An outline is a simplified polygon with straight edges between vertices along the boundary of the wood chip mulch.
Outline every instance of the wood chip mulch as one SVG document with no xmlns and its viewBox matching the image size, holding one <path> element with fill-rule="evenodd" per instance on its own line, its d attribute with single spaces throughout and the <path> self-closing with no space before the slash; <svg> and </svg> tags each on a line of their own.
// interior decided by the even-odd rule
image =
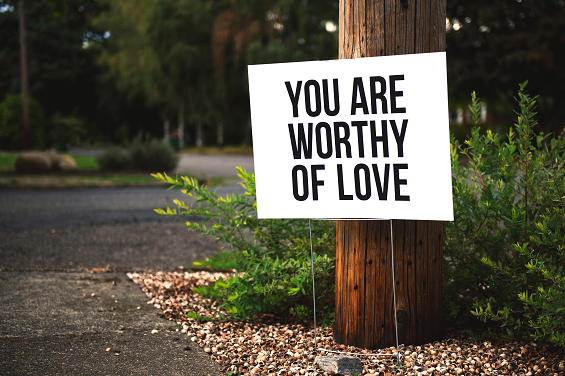
<svg viewBox="0 0 565 376">
<path fill-rule="evenodd" d="M 226 278 L 230 273 L 201 272 L 188 272 L 128 273 L 129 277 L 140 286 L 150 299 L 147 303 L 161 309 L 163 317 L 178 323 L 185 334 L 200 346 L 221 366 L 222 371 L 230 375 L 329 375 L 318 368 L 314 363 L 315 356 L 322 354 L 314 352 L 314 331 L 312 326 L 282 323 L 272 316 L 266 315 L 257 320 L 245 322 L 235 321 L 216 321 L 202 322 L 186 317 L 189 311 L 202 315 L 225 314 L 216 302 L 203 298 L 192 291 L 193 287 L 212 284 L 219 277 Z M 400 365 L 396 364 L 397 356 L 395 348 L 382 349 L 373 352 L 337 344 L 332 339 L 333 329 L 317 327 L 317 344 L 319 348 L 357 353 L 389 353 L 389 357 L 360 356 L 364 375 L 526 375 L 550 375 L 565 376 L 565 349 L 554 345 L 505 340 L 489 341 L 478 341 L 467 336 L 453 336 L 442 341 L 419 346 L 399 346 Z"/>
</svg>

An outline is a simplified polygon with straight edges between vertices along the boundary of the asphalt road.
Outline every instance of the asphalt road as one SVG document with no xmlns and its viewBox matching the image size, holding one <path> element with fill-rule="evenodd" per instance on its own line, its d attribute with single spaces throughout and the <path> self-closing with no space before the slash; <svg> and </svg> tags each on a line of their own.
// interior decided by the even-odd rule
<svg viewBox="0 0 565 376">
<path fill-rule="evenodd" d="M 24 229 L 54 228 L 147 222 L 156 222 L 171 221 L 171 219 L 153 212 L 155 208 L 164 208 L 168 205 L 175 207 L 173 200 L 177 199 L 188 202 L 190 198 L 179 192 L 169 191 L 165 188 L 117 188 L 113 189 L 78 189 L 56 190 L 14 191 L 0 191 L 0 231 Z M 236 192 L 244 193 L 244 189 L 240 186 L 216 188 L 216 193 L 222 196 Z"/>
<path fill-rule="evenodd" d="M 30 271 L 99 270 L 165 270 L 190 265 L 194 260 L 209 257 L 220 250 L 222 244 L 217 244 L 214 239 L 189 230 L 185 226 L 186 220 L 200 220 L 196 218 L 162 216 L 154 212 L 154 208 L 176 207 L 172 200 L 177 199 L 188 203 L 191 199 L 182 193 L 167 189 L 163 186 L 154 188 L 77 189 L 55 190 L 10 190 L 0 191 L 0 270 Z M 244 156 L 235 157 L 200 156 L 182 156 L 183 166 L 214 176 L 236 176 L 235 166 L 248 164 L 253 158 Z M 217 194 L 224 196 L 237 192 L 243 193 L 244 189 L 238 185 L 213 189 Z"/>
<path fill-rule="evenodd" d="M 220 250 L 221 246 L 212 238 L 187 229 L 185 224 L 187 220 L 201 220 L 197 218 L 179 216 L 171 217 L 160 215 L 154 212 L 155 208 L 175 207 L 173 200 L 177 198 L 186 202 L 191 199 L 179 192 L 168 191 L 164 188 L 130 188 L 120 189 L 43 190 L 39 191 L 0 191 L 0 270 L 47 270 L 51 271 L 103 269 L 112 270 L 166 270 L 189 265 L 195 260 L 209 257 Z M 216 193 L 223 196 L 236 192 L 243 192 L 243 188 L 236 186 L 217 188 Z"/>
</svg>

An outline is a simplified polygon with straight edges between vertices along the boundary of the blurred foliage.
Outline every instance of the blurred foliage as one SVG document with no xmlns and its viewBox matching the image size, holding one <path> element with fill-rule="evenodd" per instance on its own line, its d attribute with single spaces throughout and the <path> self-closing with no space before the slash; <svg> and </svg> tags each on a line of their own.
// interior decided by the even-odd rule
<svg viewBox="0 0 565 376">
<path fill-rule="evenodd" d="M 52 126 L 50 131 L 50 135 L 52 142 L 59 151 L 68 151 L 68 145 L 77 145 L 81 143 L 81 139 L 86 135 L 86 131 L 83 120 L 75 116 L 76 110 L 68 116 L 62 116 L 58 113 L 55 113 L 52 117 L 51 122 Z"/>
<path fill-rule="evenodd" d="M 143 97 L 147 104 L 159 108 L 161 119 L 173 119 L 181 110 L 190 124 L 201 122 L 208 126 L 221 122 L 225 124 L 225 138 L 229 144 L 238 144 L 249 138 L 249 115 L 247 73 L 247 64 L 336 58 L 337 52 L 337 32 L 326 31 L 326 22 L 338 23 L 338 2 L 305 1 L 258 1 L 156 0 L 100 1 L 107 8 L 93 19 L 93 25 L 107 31 L 111 36 L 94 47 L 100 50 L 99 62 L 104 69 L 106 79 L 114 79 L 120 90 L 130 96 Z"/>
<path fill-rule="evenodd" d="M 26 24 L 29 80 L 30 91 L 47 109 L 56 104 L 59 111 L 72 110 L 82 95 L 89 95 L 84 89 L 93 84 L 92 79 L 88 77 L 93 68 L 88 49 L 82 48 L 84 42 L 90 38 L 103 38 L 100 34 L 90 31 L 88 35 L 85 27 L 90 13 L 96 13 L 99 7 L 96 0 L 38 0 L 36 1 L 26 1 Z M 0 0 L 0 7 L 5 8 L 0 14 L 0 33 L 2 40 L 0 47 L 0 61 L 2 65 L 0 72 L 0 94 L 20 92 L 19 40 L 17 0 Z"/>
<path fill-rule="evenodd" d="M 132 99 L 138 96 L 144 96 L 151 93 L 147 79 L 147 72 L 151 61 L 154 57 L 147 40 L 144 36 L 147 29 L 148 19 L 154 0 L 121 1 L 117 2 L 102 0 L 98 2 L 103 5 L 103 10 L 98 14 L 94 16 L 91 23 L 96 28 L 105 30 L 107 37 L 97 43 L 93 43 L 92 48 L 98 51 L 97 61 L 103 68 L 102 79 L 114 82 L 120 91 L 124 92 L 128 99 Z"/>
<path fill-rule="evenodd" d="M 180 110 L 187 122 L 186 141 L 193 144 L 196 123 L 202 123 L 205 129 L 204 142 L 210 144 L 215 138 L 214 125 L 223 124 L 226 144 L 250 143 L 247 65 L 252 64 L 337 58 L 338 47 L 338 0 L 293 0 L 32 0 L 26 1 L 27 39 L 30 92 L 41 104 L 47 120 L 56 114 L 63 118 L 74 117 L 83 121 L 85 132 L 80 142 L 112 142 L 126 145 L 140 131 L 161 138 L 165 119 L 170 123 L 170 133 L 177 126 Z M 539 94 L 538 130 L 558 132 L 563 128 L 565 115 L 565 36 L 565 0 L 448 0 L 447 5 L 447 44 L 450 102 L 451 107 L 465 107 L 465 94 L 475 89 L 488 106 L 488 127 L 505 133 L 509 128 L 511 113 L 507 105 L 516 84 L 529 78 L 531 90 Z M 19 92 L 19 45 L 17 0 L 0 0 L 0 98 Z M 50 128 L 45 130 L 47 146 L 54 146 Z M 456 132 L 468 134 L 470 129 L 463 127 Z"/>
<path fill-rule="evenodd" d="M 20 150 L 22 147 L 22 104 L 21 95 L 7 95 L 4 101 L 0 105 L 0 149 L 5 150 Z M 29 96 L 29 115 L 31 148 L 38 150 L 43 150 L 43 127 L 44 117 L 42 108 L 38 101 Z"/>
<path fill-rule="evenodd" d="M 45 114 L 45 119 L 52 119 L 55 114 L 64 118 L 71 116 L 84 121 L 85 133 L 80 142 L 123 142 L 123 132 L 116 132 L 121 124 L 133 124 L 125 138 L 129 139 L 140 131 L 156 133 L 160 131 L 157 112 L 139 98 L 130 98 L 117 89 L 116 82 L 100 79 L 104 76 L 105 68 L 97 65 L 97 57 L 101 51 L 94 46 L 103 46 L 109 37 L 105 30 L 96 26 L 90 21 L 107 7 L 102 1 L 92 0 L 27 0 L 25 6 L 29 83 L 30 94 L 40 102 Z M 0 98 L 20 92 L 20 64 L 19 53 L 18 0 L 0 0 Z M 52 122 L 45 122 L 46 147 L 52 147 L 56 141 L 51 136 Z"/>
<path fill-rule="evenodd" d="M 133 166 L 131 157 L 129 153 L 121 148 L 116 146 L 107 149 L 102 153 L 96 156 L 96 160 L 101 169 L 105 171 L 122 171 L 132 169 Z"/>
<path fill-rule="evenodd" d="M 213 109 L 214 93 L 214 88 L 211 81 L 212 75 L 210 44 L 210 31 L 212 24 L 212 5 L 211 1 L 187 0 L 161 0 L 154 3 L 149 19 L 149 25 L 147 36 L 155 57 L 149 70 L 150 79 L 153 97 L 161 102 L 167 114 L 172 110 L 178 114 L 178 128 L 182 128 L 177 137 L 177 145 L 183 145 L 186 138 L 184 131 L 186 118 L 200 124 L 204 121 L 210 121 L 215 114 Z"/>
<path fill-rule="evenodd" d="M 97 162 L 102 170 L 109 171 L 117 171 L 132 170 L 156 172 L 173 170 L 178 164 L 179 158 L 176 153 L 167 140 L 148 138 L 144 139 L 140 133 L 133 141 L 128 151 L 116 146 L 110 147 L 96 157 Z"/>
<path fill-rule="evenodd" d="M 173 170 L 177 165 L 180 159 L 174 150 L 170 145 L 167 140 L 157 139 L 150 139 L 144 140 L 140 134 L 133 141 L 129 151 L 132 163 L 134 168 L 141 171 L 146 171 L 155 172 L 162 171 L 164 172 Z"/>
<path fill-rule="evenodd" d="M 30 94 L 41 103 L 46 119 L 50 119 L 56 111 L 66 117 L 75 107 L 79 109 L 80 118 L 95 118 L 95 107 L 91 104 L 96 103 L 95 84 L 96 69 L 89 50 L 82 48 L 85 39 L 102 37 L 97 33 L 92 31 L 87 35 L 86 25 L 89 14 L 97 11 L 98 5 L 95 0 L 38 0 L 34 1 L 26 1 L 26 35 Z M 0 34 L 2 42 L 0 44 L 0 99 L 9 94 L 20 93 L 20 68 L 17 0 L 0 0 L 0 7 L 5 8 L 0 14 Z"/>
<path fill-rule="evenodd" d="M 446 37 L 447 45 L 450 103 L 452 107 L 457 104 L 464 108 L 467 101 L 466 94 L 475 91 L 488 106 L 489 116 L 493 122 L 504 125 L 499 131 L 507 132 L 511 124 L 512 112 L 508 104 L 512 98 L 517 84 L 529 80 L 529 89 L 539 94 L 537 131 L 552 132 L 561 132 L 565 124 L 565 0 L 447 0 L 448 29 Z"/>
</svg>

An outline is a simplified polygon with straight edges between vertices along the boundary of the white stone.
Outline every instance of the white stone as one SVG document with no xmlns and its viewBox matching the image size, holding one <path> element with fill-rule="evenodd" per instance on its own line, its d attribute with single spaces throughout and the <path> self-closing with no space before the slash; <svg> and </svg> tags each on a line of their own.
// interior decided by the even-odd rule
<svg viewBox="0 0 565 376">
<path fill-rule="evenodd" d="M 361 361 L 358 357 L 342 356 L 316 356 L 315 362 L 323 371 L 327 372 L 331 371 L 347 375 L 352 375 L 354 371 L 356 375 L 361 375 L 363 370 L 363 366 Z"/>
<path fill-rule="evenodd" d="M 15 162 L 15 171 L 22 173 L 37 172 L 35 173 L 44 172 L 50 172 L 52 165 L 51 159 L 44 153 L 34 152 L 26 152 L 19 155 Z"/>
</svg>

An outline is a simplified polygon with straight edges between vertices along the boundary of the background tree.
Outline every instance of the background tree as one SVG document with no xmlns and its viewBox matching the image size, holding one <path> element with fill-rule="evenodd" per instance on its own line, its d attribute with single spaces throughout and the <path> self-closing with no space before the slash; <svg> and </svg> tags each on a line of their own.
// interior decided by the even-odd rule
<svg viewBox="0 0 565 376">
<path fill-rule="evenodd" d="M 217 14 L 212 32 L 212 51 L 218 101 L 216 109 L 217 121 L 227 139 L 245 141 L 250 139 L 249 97 L 247 78 L 247 65 L 293 61 L 333 59 L 337 57 L 338 43 L 337 38 L 338 8 L 339 2 L 288 0 L 254 1 L 235 0 L 219 4 Z"/>
<path fill-rule="evenodd" d="M 104 1 L 88 0 L 35 0 L 26 2 L 26 17 L 29 83 L 30 95 L 38 100 L 45 114 L 45 147 L 53 147 L 57 142 L 52 135 L 59 133 L 52 131 L 58 126 L 54 115 L 66 117 L 72 116 L 83 121 L 86 131 L 81 141 L 97 142 L 101 141 L 114 142 L 129 138 L 129 132 L 138 133 L 127 129 L 127 124 L 134 124 L 137 129 L 152 130 L 158 120 L 157 111 L 139 98 L 129 99 L 117 89 L 115 80 L 99 80 L 103 73 L 107 77 L 108 66 L 98 64 L 97 60 L 102 48 L 108 47 L 112 33 L 101 25 L 91 23 L 92 19 L 107 11 L 107 5 Z M 5 99 L 6 95 L 19 93 L 19 63 L 17 8 L 17 0 L 0 0 L 0 32 L 2 43 L 0 43 L 0 101 Z"/>
<path fill-rule="evenodd" d="M 59 124 L 54 117 L 74 117 L 83 121 L 86 130 L 80 141 L 127 142 L 141 131 L 156 136 L 164 135 L 169 124 L 176 118 L 197 125 L 190 130 L 206 128 L 208 132 L 199 132 L 201 142 L 238 144 L 250 139 L 247 72 L 247 64 L 253 64 L 337 58 L 338 1 L 302 0 L 127 0 L 31 0 L 26 8 L 30 95 L 38 100 L 45 113 L 46 147 L 55 145 L 53 129 Z M 468 93 L 475 91 L 487 103 L 490 121 L 504 125 L 511 117 L 508 103 L 519 83 L 528 79 L 530 92 L 539 93 L 539 130 L 560 132 L 565 118 L 565 39 L 565 0 L 447 0 L 447 43 L 450 104 L 466 109 Z M 0 0 L 0 99 L 20 92 L 17 0 Z"/>
<path fill-rule="evenodd" d="M 22 114 L 22 149 L 26 150 L 30 148 L 30 133 L 29 110 L 29 103 L 27 61 L 26 31 L 25 24 L 25 5 L 24 0 L 19 0 L 18 5 L 19 32 L 20 56 L 20 86 L 21 92 Z"/>
<path fill-rule="evenodd" d="M 564 127 L 565 109 L 565 0 L 474 0 L 470 1 L 448 0 L 447 5 L 447 46 L 450 102 L 467 104 L 469 93 L 475 91 L 489 106 L 489 112 L 501 114 L 501 118 L 511 119 L 511 108 L 507 106 L 520 83 L 529 80 L 529 91 L 540 95 L 539 100 L 538 130 L 560 132 Z"/>
<path fill-rule="evenodd" d="M 247 64 L 336 58 L 337 49 L 337 2 L 286 0 L 245 1 L 241 0 L 206 1 L 202 0 L 122 0 L 117 2 L 106 0 L 39 0 L 30 3 L 25 15 L 29 21 L 28 36 L 30 91 L 44 109 L 48 127 L 55 127 L 59 118 L 72 116 L 83 121 L 86 132 L 81 138 L 96 141 L 126 142 L 141 131 L 157 136 L 164 134 L 168 124 L 175 118 L 211 130 L 200 133 L 200 142 L 211 142 L 237 144 L 250 139 L 247 73 Z M 0 97 L 19 92 L 18 42 L 16 0 L 0 0 L 0 30 L 3 42 L 0 46 Z M 47 129 L 46 135 L 61 134 Z M 50 140 L 46 146 L 52 146 L 56 140 Z M 209 126 L 216 125 L 216 132 Z"/>
<path fill-rule="evenodd" d="M 92 44 L 92 49 L 97 51 L 97 64 L 101 68 L 100 77 L 100 107 L 113 109 L 107 113 L 113 114 L 120 111 L 112 107 L 119 105 L 131 111 L 142 108 L 140 112 L 149 117 L 148 122 L 157 120 L 154 112 L 158 112 L 163 122 L 163 136 L 168 134 L 167 126 L 171 116 L 171 111 L 157 85 L 153 68 L 156 64 L 154 52 L 148 41 L 147 34 L 149 19 L 155 0 L 125 0 L 116 2 L 103 0 L 104 10 L 94 17 L 91 22 L 95 27 L 106 31 L 107 37 Z M 140 126 L 140 119 L 135 119 L 135 125 L 131 121 L 131 116 L 120 116 L 120 122 L 117 127 L 118 131 L 130 138 L 140 131 L 151 134 L 156 134 L 156 128 L 148 126 Z M 106 120 L 105 124 L 111 125 L 111 121 Z M 117 91 L 113 92 L 111 87 L 116 87 Z M 104 96 L 108 92 L 113 95 Z"/>
<path fill-rule="evenodd" d="M 195 123 L 200 124 L 210 116 L 212 94 L 211 93 L 212 86 L 209 82 L 211 78 L 210 32 L 212 19 L 212 5 L 211 1 L 191 0 L 164 0 L 155 2 L 151 12 L 147 34 L 149 42 L 155 54 L 154 77 L 158 82 L 159 93 L 178 111 L 179 131 L 179 145 L 183 146 L 184 130 L 184 118 L 186 112 Z"/>
<path fill-rule="evenodd" d="M 45 0 L 26 2 L 25 10 L 29 87 L 29 93 L 40 102 L 48 119 L 57 111 L 68 115 L 76 106 L 84 117 L 95 113 L 89 109 L 89 103 L 96 100 L 93 91 L 94 81 L 92 73 L 95 69 L 91 53 L 82 46 L 90 38 L 103 38 L 102 35 L 85 27 L 88 14 L 98 11 L 98 4 L 93 0 Z M 20 92 L 18 30 L 17 1 L 0 0 L 0 33 L 2 40 L 0 47 L 0 100 L 4 100 L 7 95 Z"/>
</svg>

